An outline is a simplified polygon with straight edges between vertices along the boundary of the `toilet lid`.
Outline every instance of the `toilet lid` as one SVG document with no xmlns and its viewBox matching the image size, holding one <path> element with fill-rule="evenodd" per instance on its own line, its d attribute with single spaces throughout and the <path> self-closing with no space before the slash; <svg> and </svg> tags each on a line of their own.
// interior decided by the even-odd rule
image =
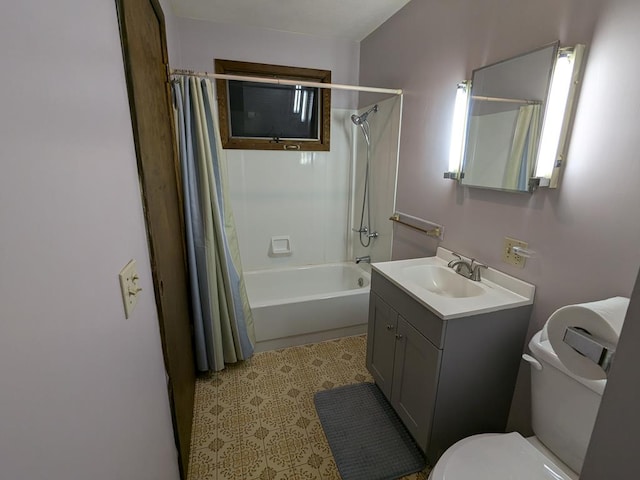
<svg viewBox="0 0 640 480">
<path fill-rule="evenodd" d="M 449 448 L 436 464 L 430 479 L 435 480 L 551 480 L 572 480 L 561 469 L 532 445 L 517 432 L 507 434 L 487 434 L 477 435 L 463 439 Z"/>
</svg>

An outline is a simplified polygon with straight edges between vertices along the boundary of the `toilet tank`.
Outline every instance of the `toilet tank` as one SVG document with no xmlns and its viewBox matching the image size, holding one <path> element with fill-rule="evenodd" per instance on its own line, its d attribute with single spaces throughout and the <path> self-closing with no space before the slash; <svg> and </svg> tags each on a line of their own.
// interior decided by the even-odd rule
<svg viewBox="0 0 640 480">
<path fill-rule="evenodd" d="M 540 370 L 534 363 L 531 368 L 532 414 L 532 426 L 537 438 L 550 450 L 574 471 L 580 473 L 600 403 L 606 380 L 588 380 L 577 376 L 568 371 L 560 361 L 547 340 L 538 331 L 529 343 L 529 350 L 542 367 Z"/>
</svg>

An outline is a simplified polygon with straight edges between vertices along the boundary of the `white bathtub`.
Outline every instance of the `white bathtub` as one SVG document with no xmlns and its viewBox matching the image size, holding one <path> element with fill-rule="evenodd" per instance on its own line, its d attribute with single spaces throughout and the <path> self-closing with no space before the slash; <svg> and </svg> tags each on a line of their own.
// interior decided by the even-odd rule
<svg viewBox="0 0 640 480">
<path fill-rule="evenodd" d="M 353 263 L 341 263 L 244 272 L 244 278 L 254 321 L 257 345 L 256 351 L 269 350 L 345 336 L 365 333 L 368 313 L 370 274 Z"/>
</svg>

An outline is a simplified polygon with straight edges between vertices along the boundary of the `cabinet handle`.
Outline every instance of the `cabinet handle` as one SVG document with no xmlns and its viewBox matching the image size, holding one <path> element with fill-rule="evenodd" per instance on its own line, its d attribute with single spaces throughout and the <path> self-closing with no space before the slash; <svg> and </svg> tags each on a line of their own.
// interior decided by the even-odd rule
<svg viewBox="0 0 640 480">
<path fill-rule="evenodd" d="M 397 334 L 395 335 L 396 339 L 398 339 L 399 340 L 403 338 L 403 335 L 401 334 Z"/>
<path fill-rule="evenodd" d="M 386 327 L 387 330 L 393 330 L 394 328 L 395 327 L 391 324 L 387 324 Z"/>
</svg>

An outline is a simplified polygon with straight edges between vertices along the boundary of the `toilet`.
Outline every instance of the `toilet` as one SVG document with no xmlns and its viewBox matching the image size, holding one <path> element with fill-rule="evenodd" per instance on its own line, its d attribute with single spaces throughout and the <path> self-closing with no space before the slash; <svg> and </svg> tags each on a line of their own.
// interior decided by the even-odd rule
<svg viewBox="0 0 640 480">
<path fill-rule="evenodd" d="M 605 385 L 607 380 L 588 380 L 570 373 L 560 361 L 551 346 L 544 331 L 540 331 L 530 340 L 529 347 L 532 355 L 522 355 L 531 365 L 532 425 L 535 436 L 526 438 L 517 433 L 499 434 L 492 433 L 475 435 L 461 440 L 450 447 L 437 462 L 430 475 L 428 480 L 578 480 Z"/>
</svg>

